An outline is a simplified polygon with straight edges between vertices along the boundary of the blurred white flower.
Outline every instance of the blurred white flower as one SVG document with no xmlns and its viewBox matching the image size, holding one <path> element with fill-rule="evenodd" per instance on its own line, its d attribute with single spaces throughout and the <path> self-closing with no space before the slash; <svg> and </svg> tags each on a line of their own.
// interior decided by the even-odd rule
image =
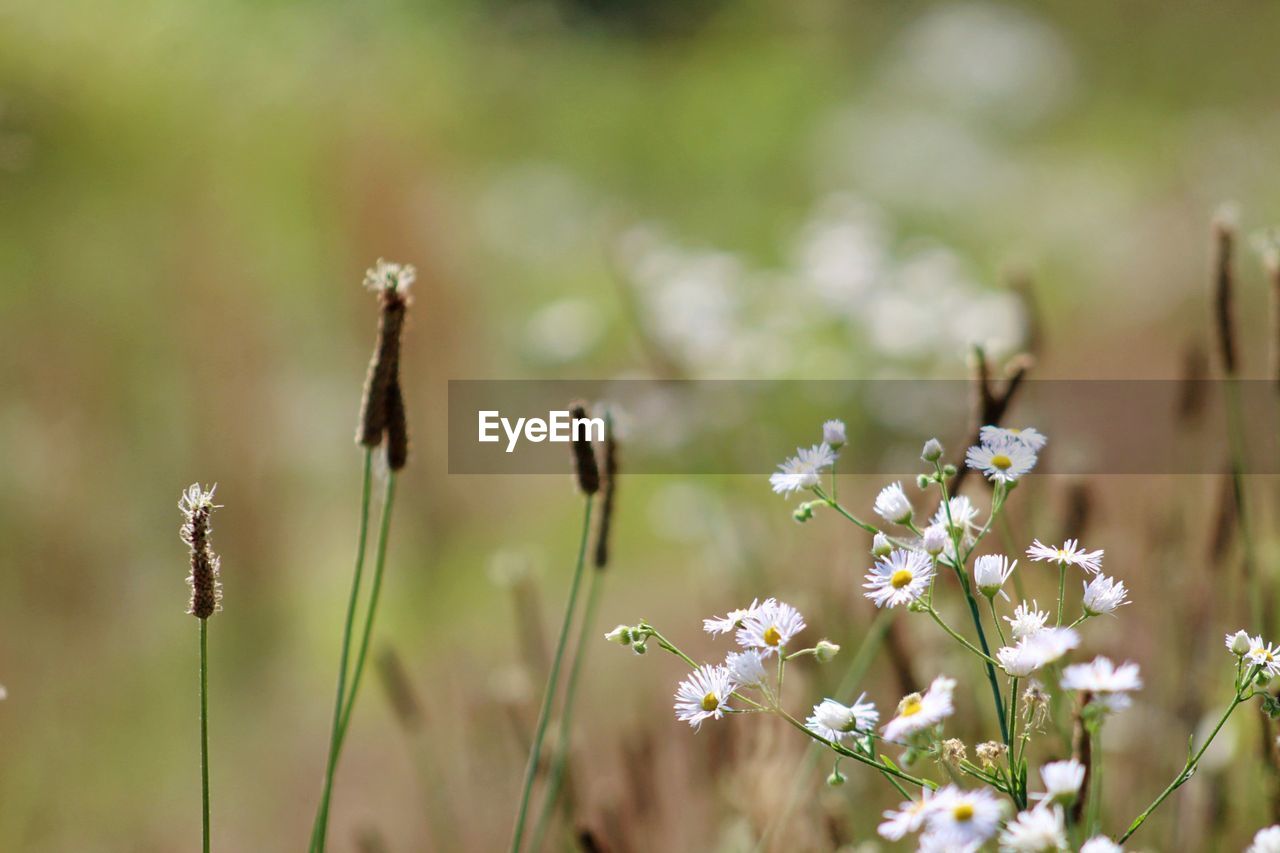
<svg viewBox="0 0 1280 853">
<path fill-rule="evenodd" d="M 1251 844 L 1245 853 L 1280 853 L 1280 825 L 1268 827 L 1258 831 L 1255 835 Z"/>
<path fill-rule="evenodd" d="M 957 850 L 969 845 L 981 845 L 995 835 L 1005 814 L 1003 803 L 988 789 L 963 790 L 953 785 L 948 785 L 938 791 L 932 801 L 932 807 L 927 818 L 928 834 L 938 841 L 946 841 L 938 850 Z"/>
<path fill-rule="evenodd" d="M 1094 694 L 1100 706 L 1112 711 L 1118 711 L 1128 707 L 1129 701 L 1128 693 L 1141 689 L 1142 683 L 1137 663 L 1127 662 L 1117 667 L 1108 658 L 1100 656 L 1089 663 L 1072 665 L 1065 668 L 1060 683 L 1063 689 Z"/>
<path fill-rule="evenodd" d="M 1059 805 L 1050 807 L 1040 806 L 1019 814 L 1006 827 L 999 837 L 999 845 L 1002 853 L 1046 853 L 1050 851 L 1062 851 L 1067 849 L 1063 810 Z"/>
<path fill-rule="evenodd" d="M 1112 613 L 1118 607 L 1131 602 L 1127 600 L 1127 591 L 1123 582 L 1109 578 L 1099 573 L 1090 581 L 1084 583 L 1083 606 L 1086 613 L 1092 616 Z"/>
<path fill-rule="evenodd" d="M 1075 800 L 1085 777 L 1085 766 L 1075 759 L 1071 758 L 1042 765 L 1040 775 L 1046 789 L 1044 793 L 1031 794 L 1032 799 L 1069 804 Z"/>
<path fill-rule="evenodd" d="M 775 493 L 788 494 L 804 489 L 810 489 L 819 484 L 821 472 L 832 465 L 836 459 L 836 454 L 827 444 L 823 443 L 809 448 L 798 448 L 796 456 L 787 459 L 779 465 L 779 471 L 770 476 L 770 483 Z"/>
<path fill-rule="evenodd" d="M 950 716 L 954 711 L 952 696 L 956 684 L 956 680 L 943 676 L 937 676 L 924 694 L 913 693 L 903 698 L 899 704 L 896 716 L 882 728 L 882 733 L 884 740 L 897 742 L 908 736 L 932 727 Z"/>
<path fill-rule="evenodd" d="M 827 444 L 834 450 L 838 450 L 847 442 L 846 427 L 843 421 L 835 419 L 824 422 L 823 427 L 823 443 Z"/>
<path fill-rule="evenodd" d="M 1048 440 L 1046 436 L 1033 428 L 1005 428 L 989 425 L 980 427 L 980 438 L 982 443 L 994 443 L 1002 441 L 1012 441 L 1021 442 L 1034 451 L 1038 452 L 1043 449 Z"/>
<path fill-rule="evenodd" d="M 754 600 L 749 607 L 732 610 L 725 617 L 714 617 L 703 620 L 704 631 L 712 635 L 734 631 L 741 627 L 746 618 L 757 610 L 759 606 L 758 600 Z"/>
</svg>

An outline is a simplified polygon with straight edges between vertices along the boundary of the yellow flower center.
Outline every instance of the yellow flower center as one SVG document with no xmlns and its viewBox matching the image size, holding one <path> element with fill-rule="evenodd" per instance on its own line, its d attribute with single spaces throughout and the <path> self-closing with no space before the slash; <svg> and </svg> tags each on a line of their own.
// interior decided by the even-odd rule
<svg viewBox="0 0 1280 853">
<path fill-rule="evenodd" d="M 1257 647 L 1252 650 L 1251 655 L 1254 656 L 1259 656 L 1266 660 L 1272 660 L 1273 656 L 1269 649 L 1262 647 Z"/>
<path fill-rule="evenodd" d="M 963 822 L 969 821 L 974 817 L 975 811 L 973 806 L 970 803 L 964 802 L 953 807 L 952 811 L 953 817 L 956 821 Z"/>
<path fill-rule="evenodd" d="M 908 569 L 898 569 L 891 577 L 890 582 L 894 589 L 901 589 L 911 583 L 913 579 L 913 575 Z"/>
<path fill-rule="evenodd" d="M 715 693 L 709 691 L 703 698 L 701 702 L 702 709 L 707 712 L 714 712 L 719 706 L 719 700 Z"/>
<path fill-rule="evenodd" d="M 913 716 L 921 711 L 923 706 L 922 697 L 918 694 L 911 694 L 903 699 L 899 711 L 899 715 L 903 717 Z"/>
<path fill-rule="evenodd" d="M 1011 458 L 1004 454 L 997 454 L 991 458 L 991 465 L 1001 470 L 1007 470 L 1013 465 Z"/>
<path fill-rule="evenodd" d="M 777 647 L 780 643 L 782 638 L 780 633 L 776 626 L 771 626 L 764 632 L 763 637 L 764 640 L 767 645 Z"/>
</svg>

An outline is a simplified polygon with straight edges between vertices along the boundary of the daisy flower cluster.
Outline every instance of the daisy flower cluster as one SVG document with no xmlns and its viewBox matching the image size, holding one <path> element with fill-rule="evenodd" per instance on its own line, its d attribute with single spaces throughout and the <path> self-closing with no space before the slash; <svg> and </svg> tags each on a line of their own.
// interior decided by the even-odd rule
<svg viewBox="0 0 1280 853">
<path fill-rule="evenodd" d="M 827 782 L 841 785 L 840 761 L 851 759 L 876 771 L 909 799 L 884 814 L 878 835 L 895 842 L 913 836 L 922 851 L 975 851 L 993 845 L 1002 851 L 1116 852 L 1173 791 L 1192 778 L 1205 751 L 1237 706 L 1259 695 L 1266 713 L 1280 719 L 1280 700 L 1268 693 L 1267 684 L 1280 675 L 1280 647 L 1242 630 L 1224 637 L 1235 664 L 1234 695 L 1220 721 L 1162 793 L 1120 833 L 1106 834 L 1099 784 L 1105 721 L 1130 707 L 1143 682 L 1138 664 L 1101 655 L 1073 661 L 1090 620 L 1113 616 L 1131 600 L 1124 581 L 1103 573 L 1104 549 L 1091 550 L 1072 537 L 1056 545 L 1035 538 L 1022 556 L 979 552 L 1020 480 L 1033 470 L 1049 439 L 1034 428 L 983 427 L 978 445 L 966 449 L 964 462 L 991 481 L 990 504 L 985 514 L 972 498 L 949 491 L 959 469 L 944 463 L 942 443 L 932 438 L 920 452 L 927 469 L 915 478 L 913 491 L 898 480 L 883 486 L 871 503 L 873 524 L 838 501 L 834 471 L 838 451 L 848 440 L 843 422 L 825 422 L 821 441 L 784 461 L 769 479 L 775 493 L 812 495 L 792 514 L 799 522 L 813 519 L 817 510 L 831 511 L 873 536 L 862 592 L 874 607 L 898 618 L 926 618 L 973 660 L 973 674 L 988 686 L 960 693 L 954 674 L 937 674 L 925 689 L 902 697 L 884 715 L 865 691 L 819 699 L 807 715 L 793 715 L 783 695 L 785 665 L 803 655 L 830 662 L 840 648 L 826 640 L 795 649 L 807 622 L 797 609 L 772 597 L 703 621 L 703 629 L 712 636 L 732 636 L 737 646 L 719 664 L 694 661 L 649 623 L 618 627 L 605 637 L 643 654 L 651 642 L 682 659 L 691 671 L 675 688 L 675 718 L 694 727 L 735 714 L 772 714 L 831 751 L 836 765 Z M 944 731 L 964 695 L 987 699 L 999 736 L 969 747 Z M 1261 831 L 1250 850 L 1280 850 L 1280 827 Z M 1036 587 L 1056 588 L 1056 604 L 1043 609 L 1026 591 Z M 1074 730 L 1073 755 L 1062 755 L 1063 742 L 1051 733 Z M 883 634 L 872 633 L 858 656 L 874 653 Z M 1079 595 L 1068 602 L 1068 575 L 1078 578 Z M 1038 787 L 1031 783 L 1032 754 L 1039 754 Z"/>
</svg>

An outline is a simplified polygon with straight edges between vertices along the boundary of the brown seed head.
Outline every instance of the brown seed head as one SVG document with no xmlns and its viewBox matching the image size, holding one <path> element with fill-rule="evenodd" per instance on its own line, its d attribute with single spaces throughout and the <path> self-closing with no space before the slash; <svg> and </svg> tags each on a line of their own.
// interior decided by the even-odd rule
<svg viewBox="0 0 1280 853">
<path fill-rule="evenodd" d="M 188 613 L 204 620 L 221 609 L 220 559 L 212 550 L 209 543 L 211 528 L 210 520 L 212 511 L 218 507 L 213 502 L 215 486 L 205 490 L 197 483 L 191 485 L 183 494 L 179 502 L 179 508 L 185 518 L 180 530 L 180 537 L 190 548 L 190 572 L 187 581 L 191 589 Z"/>
<path fill-rule="evenodd" d="M 579 488 L 587 496 L 593 495 L 600 489 L 600 474 L 591 442 L 584 425 L 582 429 L 572 431 L 572 449 Z M 587 418 L 586 406 L 579 401 L 570 406 L 571 423 Z"/>
<path fill-rule="evenodd" d="M 390 471 L 398 471 L 404 468 L 407 463 L 409 451 L 409 439 L 405 409 L 399 380 L 397 375 L 388 389 L 387 398 L 387 422 L 386 426 L 387 444 L 387 460 Z"/>
<path fill-rule="evenodd" d="M 1231 378 L 1236 374 L 1238 362 L 1238 348 L 1233 306 L 1234 294 L 1233 250 L 1235 235 L 1234 217 L 1224 211 L 1213 220 L 1215 308 L 1216 330 L 1220 356 L 1224 373 Z"/>
<path fill-rule="evenodd" d="M 604 468 L 603 495 L 599 527 L 597 531 L 594 556 L 594 565 L 599 571 L 606 567 L 609 559 L 611 530 L 616 498 L 618 463 L 618 450 L 612 418 L 606 416 L 606 432 L 604 444 Z"/>
</svg>

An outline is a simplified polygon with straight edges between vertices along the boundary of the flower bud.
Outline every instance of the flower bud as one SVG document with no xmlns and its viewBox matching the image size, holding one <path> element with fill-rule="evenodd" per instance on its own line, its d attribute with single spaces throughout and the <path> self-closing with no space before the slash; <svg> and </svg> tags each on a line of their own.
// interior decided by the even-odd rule
<svg viewBox="0 0 1280 853">
<path fill-rule="evenodd" d="M 838 787 L 844 784 L 846 780 L 846 778 L 836 767 L 828 777 L 827 776 L 826 784 L 831 787 Z"/>
<path fill-rule="evenodd" d="M 922 490 L 928 489 L 933 479 L 928 475 L 922 473 L 922 474 L 917 475 L 916 482 L 918 487 Z"/>
<path fill-rule="evenodd" d="M 631 631 L 627 626 L 619 625 L 604 635 L 605 639 L 610 642 L 614 642 L 624 646 L 631 645 L 634 639 Z"/>
<path fill-rule="evenodd" d="M 826 421 L 823 425 L 823 441 L 834 450 L 838 450 L 847 443 L 845 422 L 835 419 Z"/>
<path fill-rule="evenodd" d="M 921 459 L 926 462 L 935 462 L 940 459 L 943 453 L 943 448 L 940 442 L 935 438 L 931 438 L 924 444 L 921 455 Z"/>
<path fill-rule="evenodd" d="M 989 599 L 1000 593 L 1004 583 L 1012 573 L 1016 566 L 1017 560 L 1011 566 L 1006 557 L 995 555 L 983 555 L 976 559 L 974 565 L 974 576 L 975 582 L 981 593 Z"/>
<path fill-rule="evenodd" d="M 815 646 L 815 656 L 819 662 L 825 663 L 831 661 L 840 652 L 840 646 L 825 639 L 821 639 Z"/>
<path fill-rule="evenodd" d="M 634 642 L 631 647 L 634 652 L 638 655 L 644 655 L 647 651 L 646 639 L 641 639 Z"/>
<path fill-rule="evenodd" d="M 955 465 L 949 464 L 943 466 L 943 476 L 948 479 L 955 477 L 957 474 L 957 469 Z"/>
<path fill-rule="evenodd" d="M 887 486 L 880 491 L 875 501 L 874 506 L 875 511 L 888 521 L 900 524 L 909 523 L 913 515 L 913 508 L 899 481 Z"/>
<path fill-rule="evenodd" d="M 814 502 L 803 502 L 797 506 L 793 513 L 793 520 L 799 523 L 803 523 L 812 519 L 814 514 L 813 512 Z"/>
<path fill-rule="evenodd" d="M 1232 653 L 1239 657 L 1243 656 L 1250 651 L 1251 644 L 1249 636 L 1244 630 L 1236 632 L 1230 639 L 1229 648 Z"/>
<path fill-rule="evenodd" d="M 873 542 L 871 551 L 872 555 L 878 558 L 882 558 L 887 556 L 893 551 L 893 547 L 886 534 L 877 532 L 873 538 Z"/>
<path fill-rule="evenodd" d="M 946 547 L 949 541 L 949 537 L 946 531 L 942 525 L 932 525 L 923 532 L 923 546 L 925 551 L 932 556 L 936 556 L 942 553 Z"/>
</svg>

